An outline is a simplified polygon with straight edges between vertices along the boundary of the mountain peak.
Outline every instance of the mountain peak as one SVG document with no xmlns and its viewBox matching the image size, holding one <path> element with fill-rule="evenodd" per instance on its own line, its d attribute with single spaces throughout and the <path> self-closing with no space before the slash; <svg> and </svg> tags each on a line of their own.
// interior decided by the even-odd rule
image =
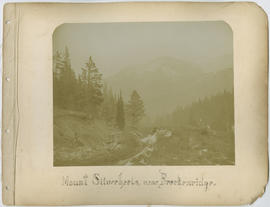
<svg viewBox="0 0 270 207">
<path fill-rule="evenodd" d="M 214 73 L 212 72 L 207 73 L 203 72 L 201 68 L 193 66 L 193 64 L 173 57 L 164 56 L 153 59 L 146 63 L 136 65 L 126 68 L 106 79 L 107 84 L 112 87 L 114 91 L 122 90 L 124 101 L 129 100 L 132 91 L 136 89 L 144 101 L 147 114 L 149 115 L 157 114 L 168 113 L 178 105 L 185 105 L 190 103 L 200 97 L 204 97 L 216 94 L 217 92 L 233 88 L 233 70 L 219 70 Z"/>
</svg>

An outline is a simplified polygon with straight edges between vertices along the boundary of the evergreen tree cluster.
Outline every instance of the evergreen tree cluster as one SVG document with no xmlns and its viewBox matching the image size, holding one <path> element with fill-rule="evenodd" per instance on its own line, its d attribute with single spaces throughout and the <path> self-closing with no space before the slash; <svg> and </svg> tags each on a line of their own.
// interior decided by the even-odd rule
<svg viewBox="0 0 270 207">
<path fill-rule="evenodd" d="M 224 91 L 224 92 L 217 94 L 213 96 L 204 98 L 203 100 L 199 99 L 199 100 L 186 107 L 179 107 L 171 114 L 170 119 L 171 124 L 174 125 L 187 126 L 187 125 L 199 127 L 208 127 L 212 129 L 219 130 L 231 130 L 234 126 L 234 97 L 232 92 Z"/>
<path fill-rule="evenodd" d="M 75 107 L 75 95 L 78 83 L 77 83 L 75 74 L 71 67 L 69 52 L 67 48 L 65 48 L 65 50 L 63 54 L 57 51 L 55 57 L 54 55 L 53 86 L 53 92 L 54 104 L 60 106 L 64 108 L 68 108 Z"/>
<path fill-rule="evenodd" d="M 137 125 L 144 115 L 144 105 L 142 100 L 138 93 L 134 90 L 130 97 L 130 101 L 126 105 L 124 102 L 121 91 L 117 95 L 112 92 L 114 91 L 104 83 L 102 79 L 102 75 L 96 65 L 91 55 L 85 65 L 85 67 L 81 68 L 81 72 L 77 76 L 71 66 L 70 56 L 67 46 L 62 54 L 58 50 L 54 56 L 53 79 L 53 99 L 54 108 L 58 108 L 75 111 L 84 112 L 90 120 L 100 119 L 105 121 L 109 125 L 114 126 L 122 130 L 124 129 L 127 123 L 134 126 Z"/>
</svg>

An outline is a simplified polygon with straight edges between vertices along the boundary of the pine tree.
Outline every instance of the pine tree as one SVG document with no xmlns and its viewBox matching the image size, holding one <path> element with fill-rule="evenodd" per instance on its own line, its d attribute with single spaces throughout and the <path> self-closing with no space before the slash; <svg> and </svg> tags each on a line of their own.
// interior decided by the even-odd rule
<svg viewBox="0 0 270 207">
<path fill-rule="evenodd" d="M 124 108 L 124 104 L 121 92 L 120 93 L 120 94 L 117 101 L 116 116 L 116 123 L 119 129 L 123 130 L 125 126 L 125 117 Z"/>
<path fill-rule="evenodd" d="M 141 98 L 135 89 L 132 93 L 129 101 L 127 107 L 128 118 L 130 122 L 133 126 L 136 126 L 139 122 L 145 115 L 144 106 L 143 102 Z"/>
<path fill-rule="evenodd" d="M 76 91 L 76 77 L 74 72 L 71 67 L 70 57 L 68 48 L 66 47 L 64 52 L 61 56 L 61 52 L 57 52 L 54 59 L 55 60 L 54 69 L 54 96 L 55 100 L 54 100 L 57 105 L 62 108 L 73 108 L 75 104 L 75 99 L 74 95 Z"/>
<path fill-rule="evenodd" d="M 61 66 L 62 58 L 61 53 L 58 51 L 56 51 L 56 53 L 53 57 L 53 103 L 54 107 L 58 106 L 59 104 L 59 100 L 60 84 L 59 77 L 61 72 L 62 64 Z"/>
<path fill-rule="evenodd" d="M 102 90 L 103 86 L 102 81 L 102 75 L 99 71 L 91 57 L 90 55 L 88 62 L 85 64 L 85 68 L 82 68 L 82 72 L 80 77 L 82 82 L 82 89 L 84 93 L 83 97 L 82 98 L 82 103 L 84 103 L 84 108 L 89 114 L 92 118 L 94 118 L 98 116 L 100 106 L 103 101 L 103 94 Z"/>
<path fill-rule="evenodd" d="M 102 107 L 101 111 L 102 117 L 107 123 L 107 124 L 111 125 L 115 125 L 116 115 L 117 100 L 115 100 L 113 93 L 111 88 L 108 88 L 107 84 L 104 84 L 103 91 L 104 100 L 102 104 Z"/>
</svg>

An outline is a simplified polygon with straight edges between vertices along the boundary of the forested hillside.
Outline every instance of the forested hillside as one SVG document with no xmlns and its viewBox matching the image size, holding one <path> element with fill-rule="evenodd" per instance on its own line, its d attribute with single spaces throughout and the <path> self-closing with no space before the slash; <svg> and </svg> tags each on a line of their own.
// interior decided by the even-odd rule
<svg viewBox="0 0 270 207">
<path fill-rule="evenodd" d="M 233 131 L 234 125 L 234 97 L 232 92 L 224 91 L 219 93 L 212 96 L 201 99 L 199 99 L 191 104 L 186 106 L 180 106 L 176 108 L 173 112 L 166 117 L 161 117 L 157 118 L 156 123 L 157 125 L 170 126 L 187 126 L 187 125 L 199 127 L 205 127 L 210 128 L 214 130 Z"/>
<path fill-rule="evenodd" d="M 234 164 L 234 108 L 232 84 L 232 69 L 221 70 L 217 73 L 210 74 L 199 71 L 188 63 L 178 62 L 171 58 L 155 60 L 147 67 L 140 70 L 137 65 L 134 70 L 127 70 L 105 80 L 92 56 L 89 56 L 79 73 L 75 73 L 71 62 L 68 47 L 63 51 L 58 51 L 54 54 L 53 77 L 54 136 L 54 166 L 76 165 L 162 165 L 203 164 Z M 222 145 L 224 149 L 218 149 Z"/>
</svg>

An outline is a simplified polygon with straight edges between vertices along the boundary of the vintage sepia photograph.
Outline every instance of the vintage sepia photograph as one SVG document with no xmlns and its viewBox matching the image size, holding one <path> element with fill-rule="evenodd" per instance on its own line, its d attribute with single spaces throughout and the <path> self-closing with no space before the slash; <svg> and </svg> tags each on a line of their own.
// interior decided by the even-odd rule
<svg viewBox="0 0 270 207">
<path fill-rule="evenodd" d="M 53 34 L 53 166 L 138 166 L 142 165 L 155 166 L 208 165 L 235 165 L 234 106 L 233 45 L 233 33 L 229 25 L 223 21 L 199 21 L 197 22 L 140 22 L 106 23 L 68 23 L 58 26 Z"/>
</svg>

